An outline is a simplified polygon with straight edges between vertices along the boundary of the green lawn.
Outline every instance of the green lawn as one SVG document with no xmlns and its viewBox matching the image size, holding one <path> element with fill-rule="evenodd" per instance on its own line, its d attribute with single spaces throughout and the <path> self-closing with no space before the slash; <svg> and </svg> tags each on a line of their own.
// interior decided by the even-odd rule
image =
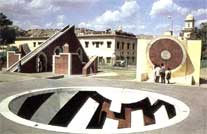
<svg viewBox="0 0 207 134">
<path fill-rule="evenodd" d="M 118 67 L 104 66 L 100 66 L 99 69 L 100 73 L 112 73 L 117 75 L 113 76 L 98 76 L 99 78 L 112 79 L 127 80 L 132 80 L 136 78 L 136 68 L 135 66 L 131 66 L 127 68 L 125 67 Z"/>
</svg>

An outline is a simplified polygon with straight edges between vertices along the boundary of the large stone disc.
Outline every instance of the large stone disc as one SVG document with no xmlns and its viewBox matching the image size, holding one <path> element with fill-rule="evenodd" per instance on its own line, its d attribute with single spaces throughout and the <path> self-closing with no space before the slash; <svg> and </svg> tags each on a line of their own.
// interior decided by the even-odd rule
<svg viewBox="0 0 207 134">
<path fill-rule="evenodd" d="M 185 62 L 186 58 L 186 53 L 184 48 L 183 45 L 174 39 L 172 38 L 168 38 L 165 37 L 157 39 L 153 41 L 152 41 L 148 47 L 147 52 L 148 56 L 148 60 L 154 65 L 159 65 L 163 63 L 166 67 L 171 69 L 172 70 L 177 68 L 183 64 Z"/>
</svg>

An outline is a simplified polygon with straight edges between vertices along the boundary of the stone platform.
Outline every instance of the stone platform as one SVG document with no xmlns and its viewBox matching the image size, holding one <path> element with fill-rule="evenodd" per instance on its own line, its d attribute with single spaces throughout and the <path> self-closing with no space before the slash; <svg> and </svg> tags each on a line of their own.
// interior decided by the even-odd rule
<svg viewBox="0 0 207 134">
<path fill-rule="evenodd" d="M 30 90 L 41 88 L 59 87 L 78 86 L 106 86 L 124 88 L 131 88 L 129 89 L 148 91 L 162 94 L 173 97 L 183 102 L 188 105 L 190 109 L 190 113 L 187 119 L 175 125 L 169 127 L 141 133 L 142 134 L 207 134 L 207 105 L 206 103 L 207 89 L 205 88 L 195 86 L 191 87 L 170 85 L 154 84 L 146 83 L 129 82 L 114 80 L 104 80 L 92 78 L 76 77 L 71 78 L 65 78 L 57 80 L 36 79 L 7 83 L 0 83 L 0 101 L 7 97 L 15 94 Z M 0 115 L 0 134 L 29 134 L 27 133 L 35 134 L 64 134 L 64 133 L 49 131 L 38 129 L 36 129 L 29 127 L 17 124 L 7 119 Z"/>
</svg>

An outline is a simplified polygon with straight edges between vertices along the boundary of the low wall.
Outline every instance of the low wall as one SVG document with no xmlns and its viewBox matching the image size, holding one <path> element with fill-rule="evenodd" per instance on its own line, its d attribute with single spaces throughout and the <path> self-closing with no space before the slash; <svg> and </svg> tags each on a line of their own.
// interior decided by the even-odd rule
<svg viewBox="0 0 207 134">
<path fill-rule="evenodd" d="M 18 61 L 19 60 L 21 59 L 21 54 L 16 54 L 15 51 L 8 51 L 7 54 L 7 68 L 8 68 Z"/>
</svg>

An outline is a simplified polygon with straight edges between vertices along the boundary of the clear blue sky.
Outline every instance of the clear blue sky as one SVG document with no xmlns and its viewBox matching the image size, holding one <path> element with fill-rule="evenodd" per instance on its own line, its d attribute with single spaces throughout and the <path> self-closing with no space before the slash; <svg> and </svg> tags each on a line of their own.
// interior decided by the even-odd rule
<svg viewBox="0 0 207 134">
<path fill-rule="evenodd" d="M 185 16 L 190 13 L 194 15 L 196 20 L 197 25 L 202 22 L 207 20 L 207 0 L 0 0 L 0 11 L 7 15 L 14 23 L 22 28 L 26 29 L 33 28 L 60 28 L 68 24 L 73 24 L 77 27 L 84 27 L 96 30 L 104 30 L 107 28 L 117 29 L 120 26 L 122 26 L 123 30 L 137 34 L 154 34 L 158 35 L 169 29 L 170 21 L 168 16 L 172 16 L 174 24 L 174 31 L 177 33 L 182 29 Z"/>
</svg>

